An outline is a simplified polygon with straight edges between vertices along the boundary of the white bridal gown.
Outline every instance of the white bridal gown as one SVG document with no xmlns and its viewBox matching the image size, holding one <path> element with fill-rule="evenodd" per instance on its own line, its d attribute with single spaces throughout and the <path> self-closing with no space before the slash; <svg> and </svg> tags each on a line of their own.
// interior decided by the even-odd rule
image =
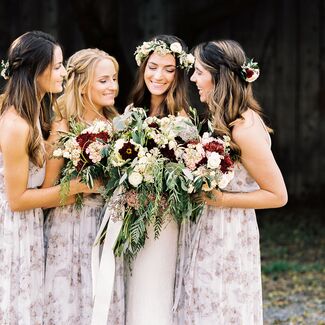
<svg viewBox="0 0 325 325">
<path fill-rule="evenodd" d="M 174 220 L 168 220 L 165 223 L 158 239 L 154 239 L 153 227 L 148 229 L 148 236 L 144 248 L 141 250 L 132 264 L 132 275 L 130 274 L 127 279 L 127 314 L 126 325 L 172 325 L 172 313 L 174 290 L 178 235 L 178 226 Z"/>
</svg>

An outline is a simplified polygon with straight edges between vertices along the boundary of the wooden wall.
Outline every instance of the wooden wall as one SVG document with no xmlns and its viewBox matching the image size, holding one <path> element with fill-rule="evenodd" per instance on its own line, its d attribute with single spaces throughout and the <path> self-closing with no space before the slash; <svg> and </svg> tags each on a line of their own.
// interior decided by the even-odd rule
<svg viewBox="0 0 325 325">
<path fill-rule="evenodd" d="M 96 0 L 44 0 L 1 0 L 3 10 L 0 11 L 0 57 L 4 58 L 7 47 L 14 38 L 27 30 L 40 29 L 54 34 L 64 46 L 66 56 L 83 47 L 99 47 L 116 56 L 121 65 L 120 78 L 121 90 L 118 103 L 122 108 L 126 102 L 136 67 L 133 56 L 134 48 L 142 41 L 156 34 L 169 33 L 179 36 L 191 47 L 201 41 L 224 38 L 235 39 L 242 44 L 249 57 L 253 57 L 259 62 L 262 74 L 254 86 L 256 95 L 263 107 L 271 126 L 274 130 L 273 143 L 273 151 L 285 177 L 291 200 L 318 197 L 324 197 L 325 181 L 325 60 L 325 0 L 312 0 L 307 3 L 301 0 L 246 0 L 202 0 L 198 1 L 178 0 L 138 0 L 134 1 Z"/>
</svg>

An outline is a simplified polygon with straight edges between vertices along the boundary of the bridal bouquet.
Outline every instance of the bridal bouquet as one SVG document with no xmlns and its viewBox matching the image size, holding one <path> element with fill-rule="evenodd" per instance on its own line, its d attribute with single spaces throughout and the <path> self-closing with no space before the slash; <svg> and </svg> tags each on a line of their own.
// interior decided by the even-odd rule
<svg viewBox="0 0 325 325">
<path fill-rule="evenodd" d="M 117 187 L 122 186 L 124 190 L 125 200 L 125 211 L 122 228 L 119 234 L 114 250 L 116 255 L 123 255 L 130 261 L 144 245 L 147 234 L 147 227 L 151 224 L 154 230 L 155 238 L 157 238 L 167 217 L 173 217 L 178 220 L 181 214 L 189 216 L 193 212 L 191 203 L 187 204 L 187 209 L 192 211 L 178 211 L 171 206 L 168 195 L 173 191 L 167 189 L 165 170 L 168 163 L 177 163 L 177 160 L 182 153 L 182 145 L 189 141 L 198 141 L 199 137 L 197 129 L 188 117 L 170 116 L 162 118 L 148 117 L 144 109 L 131 107 L 127 112 L 113 120 L 116 140 L 107 154 L 107 176 L 106 193 L 109 198 Z M 179 215 L 173 215 L 176 210 Z M 175 187 L 175 192 L 179 190 Z"/>
<path fill-rule="evenodd" d="M 172 213 L 180 222 L 185 218 L 195 221 L 201 215 L 204 205 L 192 199 L 192 194 L 204 191 L 211 191 L 214 189 L 224 189 L 234 176 L 233 169 L 234 163 L 230 155 L 230 138 L 224 135 L 223 139 L 211 136 L 210 133 L 204 133 L 204 135 L 198 139 L 188 141 L 178 148 L 177 161 L 167 163 L 165 167 L 166 189 L 168 196 L 168 204 L 171 208 Z"/>
<path fill-rule="evenodd" d="M 92 188 L 94 184 L 94 179 L 105 177 L 103 161 L 106 155 L 105 153 L 109 147 L 109 142 L 113 134 L 111 125 L 107 122 L 98 120 L 95 120 L 91 125 L 87 127 L 83 124 L 74 121 L 70 121 L 70 132 L 64 133 L 63 131 L 60 139 L 59 139 L 57 148 L 53 152 L 53 158 L 65 158 L 65 163 L 61 173 L 60 183 L 61 187 L 60 193 L 62 202 L 64 202 L 69 194 L 69 181 L 74 178 L 78 177 L 90 188 Z M 82 196 L 78 195 L 76 203 L 79 207 L 82 203 Z"/>
<path fill-rule="evenodd" d="M 200 141 L 195 141 L 189 142 L 183 147 L 183 151 L 178 162 L 183 167 L 182 172 L 182 178 L 187 185 L 183 186 L 187 189 L 188 193 L 197 193 L 201 191 L 210 191 L 214 189 L 224 189 L 234 176 L 233 170 L 234 164 L 230 154 L 230 138 L 224 135 L 223 139 L 211 136 L 207 131 L 200 139 Z"/>
</svg>

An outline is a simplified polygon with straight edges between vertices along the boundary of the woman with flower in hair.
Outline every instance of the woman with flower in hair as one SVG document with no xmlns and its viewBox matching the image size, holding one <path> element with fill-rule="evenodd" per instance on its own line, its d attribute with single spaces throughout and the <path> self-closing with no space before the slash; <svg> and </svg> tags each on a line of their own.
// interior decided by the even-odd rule
<svg viewBox="0 0 325 325">
<path fill-rule="evenodd" d="M 287 193 L 283 178 L 271 151 L 270 129 L 266 127 L 261 117 L 261 109 L 253 95 L 252 83 L 259 75 L 258 64 L 248 60 L 241 46 L 233 40 L 205 42 L 195 47 L 195 70 L 190 80 L 195 82 L 198 89 L 201 102 L 206 103 L 209 109 L 214 133 L 221 136 L 230 135 L 232 148 L 239 158 L 235 166 L 235 176 L 223 191 L 212 190 L 212 197 L 202 193 L 202 200 L 206 204 L 204 212 L 197 224 L 193 225 L 190 241 L 186 243 L 185 267 L 177 273 L 181 275 L 177 282 L 175 324 L 239 324 L 243 325 L 262 324 L 262 297 L 259 240 L 259 233 L 254 209 L 282 207 L 287 201 Z"/>
<path fill-rule="evenodd" d="M 177 250 L 178 226 L 171 216 L 165 220 L 158 239 L 154 239 L 154 232 L 152 228 L 148 229 L 146 242 L 131 265 L 132 271 L 127 280 L 127 303 L 126 324 L 143 325 L 149 324 L 162 325 L 168 325 L 172 323 L 172 308 Z M 159 35 L 137 47 L 135 58 L 139 67 L 131 97 L 132 105 L 136 107 L 143 107 L 148 110 L 148 116 L 187 115 L 188 105 L 186 87 L 186 72 L 194 62 L 194 57 L 186 52 L 186 47 L 183 41 L 172 35 Z"/>
<path fill-rule="evenodd" d="M 73 204 L 53 209 L 48 214 L 45 225 L 45 235 L 47 242 L 46 270 L 45 275 L 45 324 L 68 324 L 89 325 L 91 321 L 93 296 L 91 270 L 91 252 L 100 221 L 100 216 L 104 203 L 100 194 L 92 194 L 83 198 L 83 207 L 79 209 Z M 58 110 L 56 118 L 52 125 L 51 134 L 48 140 L 50 157 L 63 130 L 65 133 L 71 129 L 70 121 L 90 125 L 96 120 L 110 124 L 112 119 L 117 113 L 114 107 L 114 102 L 118 92 L 118 71 L 119 67 L 116 59 L 105 52 L 97 49 L 83 49 L 72 55 L 67 62 L 67 75 L 65 92 L 58 100 Z M 57 182 L 63 165 L 63 159 L 52 159 L 47 160 L 46 176 L 43 187 L 51 186 Z"/>
<path fill-rule="evenodd" d="M 38 31 L 24 33 L 11 44 L 8 53 L 8 63 L 4 64 L 1 73 L 7 80 L 5 91 L 2 97 L 0 116 L 0 275 L 0 324 L 32 324 L 39 325 L 43 324 L 44 260 L 43 227 L 43 213 L 41 208 L 48 208 L 60 205 L 60 186 L 55 186 L 44 189 L 37 188 L 43 183 L 45 171 L 45 151 L 42 131 L 48 128 L 42 117 L 50 112 L 45 100 L 46 94 L 54 94 L 63 91 L 62 83 L 67 71 L 62 64 L 63 60 L 61 47 L 51 35 Z M 74 179 L 70 184 L 70 195 L 89 191 L 88 187 Z"/>
</svg>

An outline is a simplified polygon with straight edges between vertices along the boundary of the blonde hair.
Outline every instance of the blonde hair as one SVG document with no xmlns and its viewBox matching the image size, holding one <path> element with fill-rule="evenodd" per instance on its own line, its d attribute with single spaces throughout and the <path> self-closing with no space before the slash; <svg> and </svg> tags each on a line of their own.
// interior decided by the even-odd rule
<svg viewBox="0 0 325 325">
<path fill-rule="evenodd" d="M 262 117 L 261 107 L 253 95 L 252 85 L 243 80 L 241 74 L 241 67 L 246 61 L 246 55 L 239 43 L 231 40 L 223 40 L 221 41 L 213 41 L 199 44 L 194 50 L 194 54 L 196 58 L 206 70 L 210 72 L 213 80 L 214 88 L 212 93 L 207 102 L 212 120 L 213 127 L 216 134 L 223 135 L 227 135 L 231 137 L 231 130 L 234 125 L 236 120 L 243 119 L 243 113 L 249 109 L 254 111 Z M 236 143 L 232 141 L 231 146 L 235 153 L 240 154 L 240 150 Z M 272 130 L 268 128 L 269 133 Z"/>
<path fill-rule="evenodd" d="M 89 85 L 93 76 L 96 64 L 102 60 L 109 59 L 113 64 L 118 74 L 119 66 L 117 60 L 105 52 L 95 48 L 93 49 L 84 49 L 77 52 L 70 57 L 67 63 L 67 79 L 64 93 L 58 100 L 58 109 L 57 113 L 62 117 L 69 121 L 72 118 L 80 122 L 85 122 L 83 117 L 86 106 L 85 100 L 83 95 L 83 91 L 88 90 L 86 94 L 94 110 L 95 110 L 95 106 L 91 100 L 90 89 Z M 105 117 L 110 120 L 118 114 L 115 108 L 113 107 L 105 107 L 103 112 Z"/>
</svg>

